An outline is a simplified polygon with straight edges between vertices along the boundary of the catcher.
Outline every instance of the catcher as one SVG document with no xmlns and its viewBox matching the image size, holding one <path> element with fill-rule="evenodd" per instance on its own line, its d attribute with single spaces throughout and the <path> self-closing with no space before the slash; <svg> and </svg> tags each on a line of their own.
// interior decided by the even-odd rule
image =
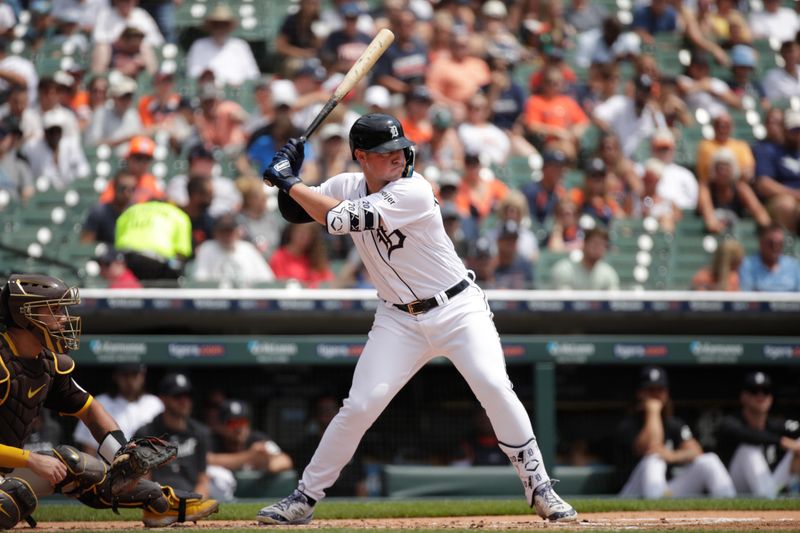
<svg viewBox="0 0 800 533">
<path fill-rule="evenodd" d="M 154 437 L 128 442 L 115 421 L 71 375 L 76 363 L 65 353 L 78 348 L 80 333 L 80 318 L 69 314 L 69 307 L 79 303 L 78 291 L 57 278 L 43 275 L 13 274 L 0 292 L 0 529 L 10 529 L 23 519 L 35 525 L 32 515 L 39 496 L 60 492 L 96 509 L 142 508 L 145 527 L 160 527 L 179 522 L 200 520 L 217 511 L 219 503 L 196 494 L 178 491 L 141 478 L 152 469 L 173 460 L 177 453 L 176 448 Z M 34 453 L 21 449 L 31 430 L 31 424 L 44 406 L 65 415 L 77 417 L 85 423 L 99 444 L 98 459 L 67 445 L 59 445 L 47 453 Z"/>
</svg>

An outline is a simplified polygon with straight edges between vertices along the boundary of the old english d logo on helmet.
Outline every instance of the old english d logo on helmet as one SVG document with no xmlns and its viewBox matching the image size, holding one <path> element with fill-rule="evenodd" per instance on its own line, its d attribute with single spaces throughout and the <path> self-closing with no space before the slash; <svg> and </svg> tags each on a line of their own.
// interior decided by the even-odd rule
<svg viewBox="0 0 800 533">
<path fill-rule="evenodd" d="M 414 143 L 405 137 L 401 123 L 393 116 L 381 113 L 370 113 L 359 118 L 353 125 L 350 131 L 349 139 L 352 156 L 355 161 L 355 150 L 359 149 L 370 152 L 385 153 L 412 147 Z"/>
</svg>

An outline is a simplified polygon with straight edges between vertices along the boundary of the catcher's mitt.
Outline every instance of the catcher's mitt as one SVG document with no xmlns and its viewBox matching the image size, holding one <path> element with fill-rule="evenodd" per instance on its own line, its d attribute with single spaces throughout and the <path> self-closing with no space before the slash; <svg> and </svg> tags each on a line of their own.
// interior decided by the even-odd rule
<svg viewBox="0 0 800 533">
<path fill-rule="evenodd" d="M 123 493 L 149 472 L 170 462 L 177 457 L 177 446 L 156 437 L 145 437 L 132 439 L 116 452 L 109 471 L 109 477 L 111 493 L 115 496 Z"/>
</svg>

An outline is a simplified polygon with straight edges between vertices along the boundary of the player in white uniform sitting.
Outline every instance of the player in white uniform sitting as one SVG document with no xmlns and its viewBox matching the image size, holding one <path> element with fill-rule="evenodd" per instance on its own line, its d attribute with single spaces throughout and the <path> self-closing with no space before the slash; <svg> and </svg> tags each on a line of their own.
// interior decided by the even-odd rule
<svg viewBox="0 0 800 533">
<path fill-rule="evenodd" d="M 431 359 L 444 354 L 462 374 L 487 413 L 503 450 L 512 462 L 524 486 L 527 501 L 540 517 L 553 521 L 574 521 L 578 517 L 574 509 L 557 495 L 549 478 L 529 419 L 508 378 L 502 348 L 485 295 L 462 264 L 444 230 L 441 213 L 429 183 L 413 169 L 413 143 L 405 138 L 400 122 L 392 116 L 377 113 L 363 116 L 352 125 L 349 138 L 353 159 L 358 161 L 364 173 L 342 173 L 315 187 L 306 187 L 298 177 L 303 158 L 303 143 L 293 139 L 276 154 L 264 175 L 265 182 L 280 188 L 279 205 L 286 220 L 295 223 L 315 221 L 325 226 L 330 234 L 350 234 L 381 299 L 368 340 L 356 366 L 348 399 L 326 430 L 295 491 L 284 499 L 259 511 L 257 521 L 270 524 L 304 524 L 311 521 L 314 505 L 323 497 L 353 455 L 363 435 L 405 383 Z"/>
</svg>

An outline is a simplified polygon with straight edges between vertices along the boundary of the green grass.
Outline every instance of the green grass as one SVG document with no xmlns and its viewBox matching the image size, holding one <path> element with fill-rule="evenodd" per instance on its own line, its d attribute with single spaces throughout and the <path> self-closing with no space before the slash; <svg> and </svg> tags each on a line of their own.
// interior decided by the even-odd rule
<svg viewBox="0 0 800 533">
<path fill-rule="evenodd" d="M 530 510 L 521 499 L 500 499 L 484 500 L 462 499 L 428 499 L 424 500 L 378 500 L 362 501 L 330 500 L 320 503 L 315 512 L 315 519 L 329 519 L 388 518 L 519 515 L 532 514 Z M 800 510 L 800 499 L 765 500 L 755 499 L 667 499 L 654 501 L 610 499 L 587 499 L 575 498 L 569 500 L 578 511 L 583 513 L 631 511 L 762 510 Z M 141 512 L 137 510 L 120 510 L 120 515 L 115 515 L 110 511 L 98 511 L 81 505 L 43 503 L 33 514 L 38 521 L 77 521 L 140 520 Z M 212 518 L 220 520 L 249 520 L 254 518 L 257 512 L 267 502 L 223 504 Z"/>
</svg>

